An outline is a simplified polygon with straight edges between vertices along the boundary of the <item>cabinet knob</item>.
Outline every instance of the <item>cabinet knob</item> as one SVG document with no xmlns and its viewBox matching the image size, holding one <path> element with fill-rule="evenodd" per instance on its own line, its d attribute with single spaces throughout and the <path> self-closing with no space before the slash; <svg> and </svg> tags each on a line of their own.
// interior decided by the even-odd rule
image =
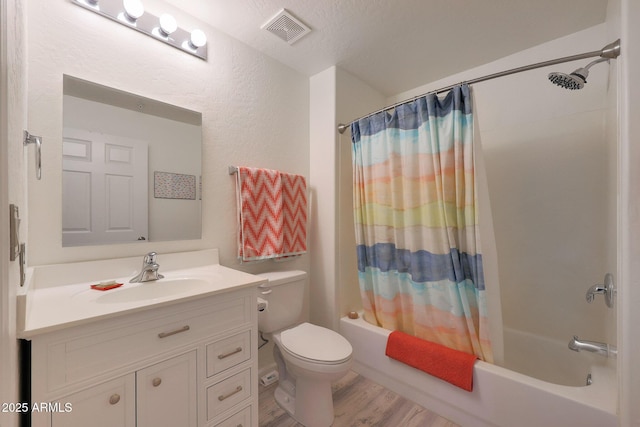
<svg viewBox="0 0 640 427">
<path fill-rule="evenodd" d="M 114 394 L 110 396 L 109 402 L 112 406 L 113 405 L 117 404 L 120 400 L 120 395 L 118 394 Z"/>
<path fill-rule="evenodd" d="M 157 377 L 152 380 L 152 384 L 154 387 L 158 387 L 162 382 L 161 378 Z"/>
</svg>

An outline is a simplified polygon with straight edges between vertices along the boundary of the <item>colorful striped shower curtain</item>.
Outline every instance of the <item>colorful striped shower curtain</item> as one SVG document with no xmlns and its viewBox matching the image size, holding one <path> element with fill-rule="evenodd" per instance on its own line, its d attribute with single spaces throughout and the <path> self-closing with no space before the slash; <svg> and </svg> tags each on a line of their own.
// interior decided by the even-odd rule
<svg viewBox="0 0 640 427">
<path fill-rule="evenodd" d="M 478 223 L 474 160 L 472 103 L 470 87 L 464 85 L 453 88 L 442 100 L 433 93 L 395 108 L 394 113 L 382 112 L 355 122 L 351 126 L 354 175 L 354 204 L 359 280 L 366 320 L 390 330 L 400 330 L 418 337 L 478 356 L 481 360 L 492 361 Z"/>
</svg>

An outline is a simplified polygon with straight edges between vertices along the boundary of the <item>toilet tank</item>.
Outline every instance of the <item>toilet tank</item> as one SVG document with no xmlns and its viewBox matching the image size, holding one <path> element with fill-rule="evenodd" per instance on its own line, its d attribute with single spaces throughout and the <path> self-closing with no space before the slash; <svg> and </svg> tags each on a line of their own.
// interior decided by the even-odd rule
<svg viewBox="0 0 640 427">
<path fill-rule="evenodd" d="M 268 282 L 259 286 L 258 291 L 258 297 L 268 302 L 266 310 L 258 313 L 258 329 L 265 333 L 271 333 L 295 325 L 300 321 L 303 306 L 305 285 L 307 273 L 299 270 L 259 273 L 259 276 L 269 280 Z"/>
</svg>

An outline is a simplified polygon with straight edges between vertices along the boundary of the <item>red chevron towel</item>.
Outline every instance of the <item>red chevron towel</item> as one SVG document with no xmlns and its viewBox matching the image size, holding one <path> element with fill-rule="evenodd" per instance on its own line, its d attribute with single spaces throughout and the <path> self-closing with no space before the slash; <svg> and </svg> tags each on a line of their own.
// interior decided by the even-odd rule
<svg viewBox="0 0 640 427">
<path fill-rule="evenodd" d="M 304 177 L 300 175 L 281 173 L 283 214 L 283 256 L 289 256 L 302 254 L 306 252 L 307 214 L 307 192 L 306 181 Z"/>
<path fill-rule="evenodd" d="M 473 368 L 477 356 L 455 350 L 442 345 L 424 340 L 399 331 L 392 331 L 388 338 L 385 354 L 389 357 L 421 370 L 468 391 L 472 391 L 473 385 Z"/>
<path fill-rule="evenodd" d="M 298 175 L 287 174 L 274 170 L 243 167 L 238 167 L 237 186 L 239 221 L 238 234 L 238 256 L 243 261 L 250 261 L 266 259 L 281 258 L 306 253 L 307 194 L 305 177 Z"/>
</svg>

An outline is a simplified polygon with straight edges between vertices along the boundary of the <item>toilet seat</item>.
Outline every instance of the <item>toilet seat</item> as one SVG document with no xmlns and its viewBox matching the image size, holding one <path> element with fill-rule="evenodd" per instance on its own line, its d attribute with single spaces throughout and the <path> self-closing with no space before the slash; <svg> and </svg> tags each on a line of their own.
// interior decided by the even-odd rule
<svg viewBox="0 0 640 427">
<path fill-rule="evenodd" d="M 322 327 L 308 323 L 303 323 L 293 328 L 280 332 L 280 341 L 282 349 L 294 357 L 300 359 L 310 362 L 320 364 L 340 364 L 350 359 L 352 354 L 352 346 L 347 340 L 335 331 Z"/>
</svg>

